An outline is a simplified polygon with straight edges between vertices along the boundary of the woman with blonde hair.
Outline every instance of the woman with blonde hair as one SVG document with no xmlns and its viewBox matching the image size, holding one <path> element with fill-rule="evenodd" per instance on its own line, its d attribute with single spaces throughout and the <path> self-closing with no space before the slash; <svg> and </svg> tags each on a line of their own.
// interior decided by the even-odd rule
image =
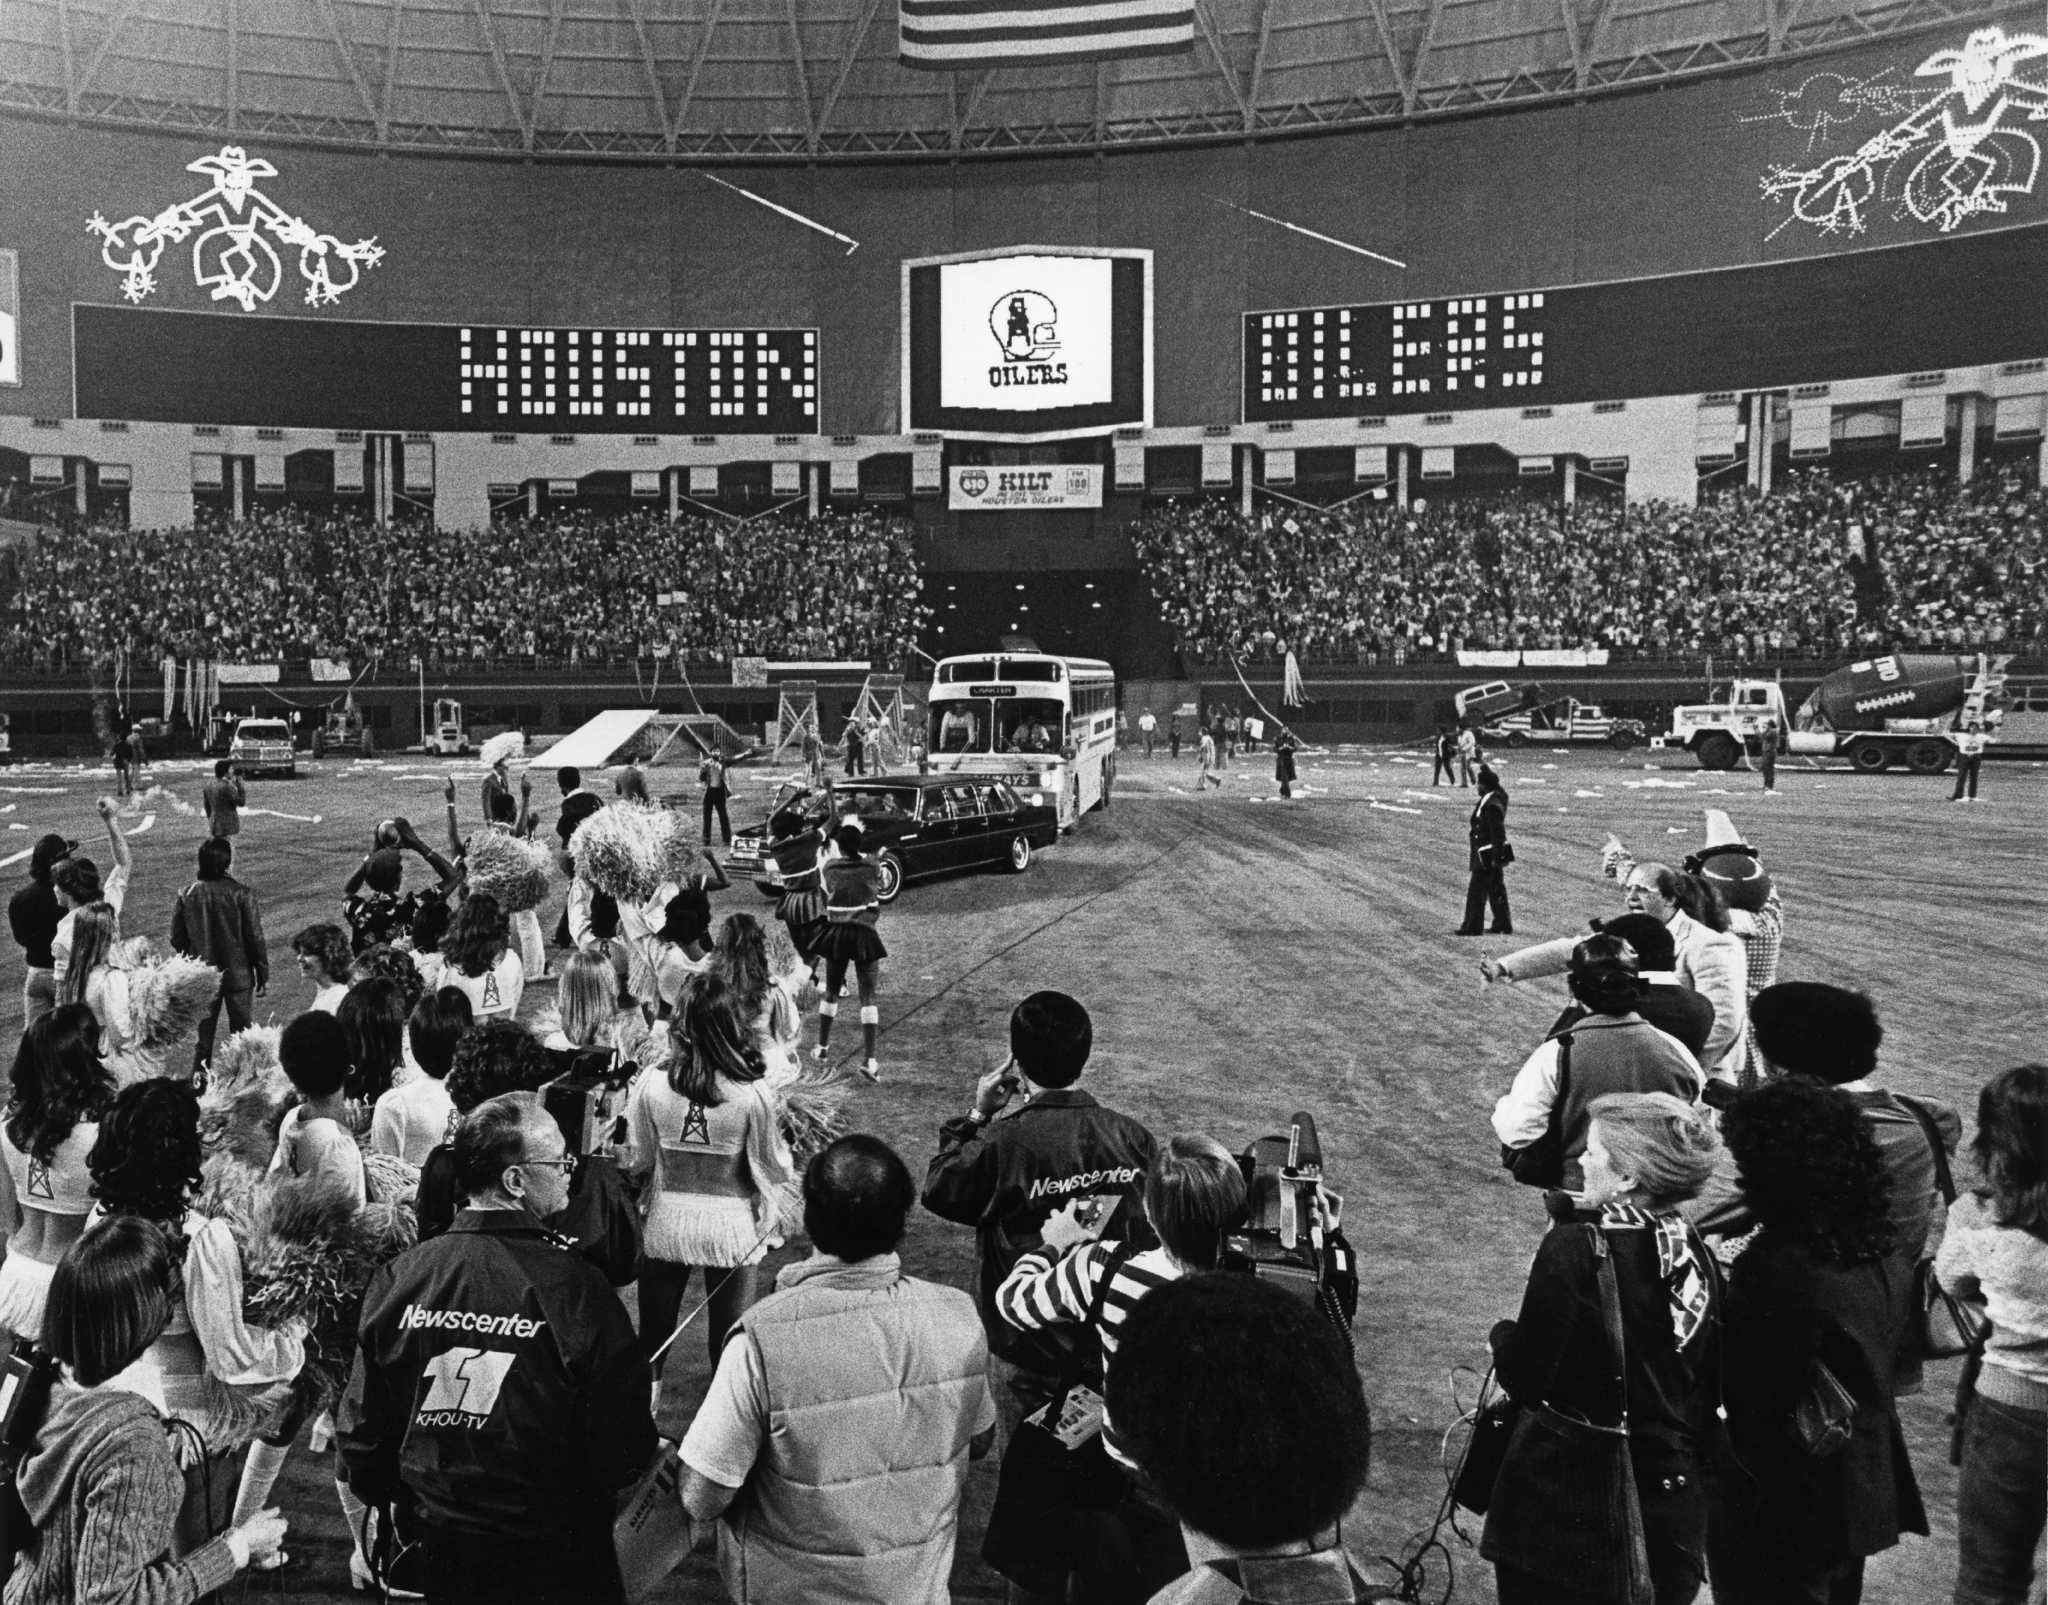
<svg viewBox="0 0 2048 1605">
<path fill-rule="evenodd" d="M 758 1266 L 777 1219 L 781 1191 L 793 1176 L 790 1154 L 778 1128 L 776 1098 L 763 1079 L 765 1068 L 752 1023 L 743 1017 L 730 984 L 716 975 L 693 975 L 685 981 L 671 1025 L 667 1071 L 646 1071 L 633 1084 L 627 1111 L 629 1141 L 624 1168 L 634 1178 L 652 1178 L 645 1196 L 644 1256 L 639 1284 L 641 1347 L 650 1356 L 670 1337 L 694 1269 L 702 1275 L 710 1302 L 706 1341 L 714 1364 L 728 1330 L 758 1295 Z"/>
<path fill-rule="evenodd" d="M 1657 1605 L 1690 1605 L 1705 1575 L 1707 1512 L 1704 1486 L 1715 1401 L 1721 1299 L 1718 1272 L 1702 1241 L 1680 1212 L 1710 1178 L 1721 1146 L 1708 1111 L 1666 1092 L 1608 1094 L 1592 1102 L 1578 1208 L 1552 1226 L 1535 1256 L 1518 1317 L 1498 1323 L 1491 1335 L 1496 1379 L 1523 1408 L 1495 1486 L 1480 1552 L 1494 1564 L 1501 1605 L 1575 1605 L 1620 1593 L 1599 1570 L 1620 1555 L 1606 1510 L 1590 1511 L 1577 1488 L 1546 1476 L 1542 1449 L 1573 1421 L 1607 1431 L 1625 1427 L 1644 1530 L 1648 1577 Z M 1620 1354 L 1603 1313 L 1611 1301 L 1619 1316 Z"/>
<path fill-rule="evenodd" d="M 109 903 L 100 902 L 80 907 L 74 916 L 70 964 L 57 988 L 57 1004 L 82 1004 L 91 1010 L 101 1029 L 103 1052 L 110 1057 L 125 1048 L 133 1038 L 127 966 L 121 961 L 118 913 Z"/>
</svg>

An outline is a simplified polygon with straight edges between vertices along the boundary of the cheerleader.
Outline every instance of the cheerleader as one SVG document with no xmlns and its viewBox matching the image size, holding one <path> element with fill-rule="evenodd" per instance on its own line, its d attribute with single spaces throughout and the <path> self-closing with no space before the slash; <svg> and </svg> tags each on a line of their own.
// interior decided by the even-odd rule
<svg viewBox="0 0 2048 1605">
<path fill-rule="evenodd" d="M 829 1042 L 848 968 L 853 967 L 857 979 L 864 1047 L 863 1075 L 871 1082 L 881 1081 L 877 1056 L 878 1016 L 876 997 L 879 963 L 888 953 L 877 931 L 880 902 L 880 871 L 875 862 L 862 856 L 863 831 L 857 822 L 849 820 L 832 836 L 833 852 L 824 863 L 822 873 L 826 898 L 826 923 L 816 947 L 826 966 L 825 984 L 819 1008 L 819 1036 L 813 1057 L 822 1061 L 828 1056 Z"/>
<path fill-rule="evenodd" d="M 823 844 L 809 869 L 785 878 L 775 913 L 787 931 L 790 944 L 801 961 L 811 985 L 820 984 L 818 945 L 825 931 L 826 900 L 823 885 L 823 867 L 830 850 Z"/>
<path fill-rule="evenodd" d="M 635 1180 L 649 1177 L 639 1287 L 642 1349 L 650 1358 L 672 1333 L 694 1268 L 703 1275 L 709 1300 L 708 1350 L 714 1365 L 729 1329 L 758 1296 L 760 1261 L 777 1222 L 779 1194 L 794 1174 L 790 1154 L 778 1128 L 776 1097 L 767 1086 L 754 1023 L 743 1018 L 731 987 L 717 975 L 699 975 L 686 981 L 672 1025 L 667 1071 L 644 1071 L 633 1085 L 627 1111 L 629 1138 L 623 1166 Z"/>
</svg>

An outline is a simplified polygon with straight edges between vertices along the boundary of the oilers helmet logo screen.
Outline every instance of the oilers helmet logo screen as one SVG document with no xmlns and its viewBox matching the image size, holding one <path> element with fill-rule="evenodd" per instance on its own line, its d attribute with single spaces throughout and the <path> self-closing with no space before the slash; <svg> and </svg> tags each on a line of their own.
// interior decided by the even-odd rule
<svg viewBox="0 0 2048 1605">
<path fill-rule="evenodd" d="M 990 314 L 990 328 L 1006 362 L 1048 364 L 1060 349 L 1057 308 L 1050 298 L 1035 290 L 1019 289 L 1000 296 Z"/>
<path fill-rule="evenodd" d="M 1112 267 L 1108 258 L 1027 253 L 981 258 L 940 265 L 940 400 L 944 406 L 1015 412 L 1029 412 L 1102 404 L 1112 399 Z"/>
</svg>

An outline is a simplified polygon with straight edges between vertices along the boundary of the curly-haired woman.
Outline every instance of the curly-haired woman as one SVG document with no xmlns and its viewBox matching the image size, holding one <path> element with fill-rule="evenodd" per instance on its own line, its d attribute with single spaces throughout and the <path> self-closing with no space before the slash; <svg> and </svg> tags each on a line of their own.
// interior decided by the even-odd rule
<svg viewBox="0 0 2048 1605">
<path fill-rule="evenodd" d="M 519 955 L 510 945 L 510 923 L 494 897 L 475 892 L 456 911 L 440 949 L 445 962 L 436 984 L 455 987 L 469 997 L 474 1016 L 478 1021 L 495 1017 L 516 1019 L 524 989 L 525 971 Z"/>
<path fill-rule="evenodd" d="M 753 1023 L 742 1015 L 731 987 L 717 976 L 694 975 L 685 982 L 672 1024 L 667 1072 L 644 1072 L 634 1084 L 628 1106 L 629 1145 L 624 1168 L 635 1177 L 653 1177 L 647 1198 L 640 1294 L 642 1345 L 650 1356 L 671 1334 L 694 1267 L 702 1273 L 710 1300 L 706 1341 L 714 1363 L 728 1330 L 758 1295 L 758 1265 L 777 1217 L 780 1191 L 792 1176 L 791 1159 L 778 1127 L 777 1101 L 766 1083 Z"/>
<path fill-rule="evenodd" d="M 1894 1238 L 1885 1165 L 1853 1096 L 1802 1077 L 1786 1077 L 1744 1094 L 1724 1113 L 1724 1134 L 1737 1166 L 1743 1198 L 1761 1227 L 1731 1272 L 1727 1296 L 1725 1394 L 1730 1439 L 1738 1464 L 1717 1480 L 1708 1539 L 1716 1605 L 1859 1598 L 1865 1558 L 1928 1526 L 1892 1397 L 1894 1353 L 1913 1291 L 1910 1279 L 1885 1263 Z M 1824 1368 L 1855 1400 L 1852 1434 L 1837 1452 L 1819 1457 L 1806 1451 L 1795 1425 L 1795 1411 Z"/>
<path fill-rule="evenodd" d="M 1964 1403 L 1958 1500 L 1959 1562 L 1954 1605 L 2021 1605 L 2029 1598 L 2035 1559 L 2048 1517 L 2048 1065 L 2027 1064 L 1996 1075 L 1981 1091 L 1973 1150 L 1983 1181 L 1955 1202 L 1935 1269 L 1952 1293 L 1985 1303 L 1993 1326 L 1980 1367 Z"/>
<path fill-rule="evenodd" d="M 330 923 L 318 923 L 304 928 L 294 935 L 291 944 L 301 974 L 314 985 L 315 992 L 307 1008 L 332 1014 L 337 1012 L 350 984 L 353 960 L 347 933 L 340 926 Z"/>
<path fill-rule="evenodd" d="M 209 1500 L 204 1495 L 222 1457 L 249 1443 L 261 1418 L 284 1403 L 305 1361 L 305 1326 L 296 1320 L 275 1328 L 251 1324 L 245 1319 L 243 1253 L 226 1221 L 201 1214 L 193 1207 L 203 1181 L 198 1094 L 185 1082 L 151 1078 L 122 1090 L 102 1117 L 88 1161 L 98 1202 L 95 1219 L 135 1217 L 163 1228 L 183 1272 L 169 1323 L 147 1352 L 166 1414 L 192 1424 L 206 1448 L 206 1462 L 185 1467 L 191 1493 L 181 1538 L 202 1539 Z"/>
<path fill-rule="evenodd" d="M 80 1235 L 93 1206 L 92 1179 L 85 1163 L 97 1137 L 99 1117 L 115 1097 L 115 1081 L 101 1060 L 99 1024 L 85 1006 L 67 1003 L 41 1016 L 28 1027 L 15 1057 L 0 1144 L 14 1199 L 14 1219 L 0 1271 L 0 1330 L 34 1342 L 40 1337 L 51 1275 L 64 1252 Z"/>
</svg>

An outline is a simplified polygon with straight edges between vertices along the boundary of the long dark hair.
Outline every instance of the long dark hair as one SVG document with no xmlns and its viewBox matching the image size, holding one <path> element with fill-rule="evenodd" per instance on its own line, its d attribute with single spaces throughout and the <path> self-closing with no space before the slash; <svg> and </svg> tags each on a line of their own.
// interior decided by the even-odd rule
<svg viewBox="0 0 2048 1605">
<path fill-rule="evenodd" d="M 29 1025 L 16 1054 L 5 1112 L 6 1135 L 17 1150 L 48 1166 L 80 1121 L 97 1121 L 116 1095 L 116 1082 L 100 1057 L 100 1027 L 89 1007 L 66 1003 Z"/>
<path fill-rule="evenodd" d="M 1819 1261 L 1853 1265 L 1879 1259 L 1892 1248 L 1896 1232 L 1889 1218 L 1891 1183 L 1880 1152 L 1853 1096 L 1805 1077 L 1779 1078 L 1739 1097 L 1723 1114 L 1723 1134 L 1737 1165 L 1742 1195 L 1766 1232 L 1791 1239 Z"/>
<path fill-rule="evenodd" d="M 174 1238 L 182 1261 L 185 1215 L 202 1181 L 203 1152 L 199 1128 L 200 1107 L 197 1093 L 187 1081 L 151 1077 L 121 1090 L 100 1121 L 98 1135 L 87 1161 L 99 1205 L 110 1215 L 128 1215 L 155 1222 Z"/>
<path fill-rule="evenodd" d="M 403 1063 L 407 1002 L 402 987 L 395 981 L 378 975 L 357 982 L 343 997 L 335 1013 L 348 1045 L 352 1069 L 343 1089 L 350 1100 L 372 1102 L 390 1088 L 395 1073 Z"/>
<path fill-rule="evenodd" d="M 735 990 L 718 974 L 698 973 L 686 978 L 670 1024 L 671 1050 L 668 1077 L 672 1090 L 700 1105 L 714 1106 L 724 1101 L 719 1081 L 743 1083 L 761 1080 L 766 1070 L 753 1021 L 741 1015 Z"/>
<path fill-rule="evenodd" d="M 1675 903 L 1680 910 L 1699 923 L 1716 932 L 1728 932 L 1730 923 L 1726 902 L 1720 890 L 1702 877 L 1664 867 L 1656 877 L 1658 894 Z"/>
<path fill-rule="evenodd" d="M 735 1007 L 747 1021 L 757 1020 L 765 1005 L 772 980 L 765 933 L 759 921 L 749 913 L 737 912 L 727 915 L 716 934 L 708 970 L 725 981 L 732 990 Z"/>
<path fill-rule="evenodd" d="M 455 913 L 440 947 L 447 962 L 465 976 L 475 978 L 485 975 L 499 960 L 509 945 L 509 922 L 495 898 L 486 893 L 472 892 Z"/>
<path fill-rule="evenodd" d="M 1993 1219 L 2000 1225 L 2048 1237 L 2048 1066 L 2033 1062 L 2004 1071 L 1984 1086 L 1979 1097 L 1977 1134 L 1971 1147 L 1984 1177 L 1977 1195 L 1990 1203 Z"/>
</svg>

